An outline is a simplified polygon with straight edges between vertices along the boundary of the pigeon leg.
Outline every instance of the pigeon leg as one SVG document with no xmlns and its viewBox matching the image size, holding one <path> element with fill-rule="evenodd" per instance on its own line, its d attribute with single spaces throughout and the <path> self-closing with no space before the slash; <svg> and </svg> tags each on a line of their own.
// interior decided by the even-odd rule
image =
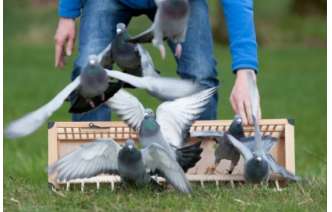
<svg viewBox="0 0 332 212">
<path fill-rule="evenodd" d="M 232 174 L 232 172 L 233 172 L 236 165 L 232 160 L 231 163 L 229 170 L 227 170 L 228 174 Z"/>
<path fill-rule="evenodd" d="M 162 59 L 165 59 L 166 55 L 166 51 L 164 45 L 160 45 L 159 48 Z"/>
<path fill-rule="evenodd" d="M 179 59 L 181 57 L 182 51 L 182 45 L 179 43 L 177 43 L 175 51 L 175 56 Z"/>
</svg>

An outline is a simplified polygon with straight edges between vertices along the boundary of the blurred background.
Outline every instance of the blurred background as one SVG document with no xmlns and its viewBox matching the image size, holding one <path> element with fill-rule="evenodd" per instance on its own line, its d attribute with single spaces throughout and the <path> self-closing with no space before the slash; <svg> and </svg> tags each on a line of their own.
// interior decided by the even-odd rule
<svg viewBox="0 0 332 212">
<path fill-rule="evenodd" d="M 261 99 L 263 118 L 294 118 L 296 134 L 296 168 L 299 175 L 307 177 L 318 178 L 322 186 L 318 186 L 318 192 L 326 192 L 326 56 L 326 0 L 283 0 L 275 1 L 255 0 L 255 18 L 257 34 L 259 44 L 260 72 L 258 79 L 258 83 L 261 94 Z M 54 35 L 57 24 L 57 2 L 53 0 L 4 0 L 4 124 L 35 109 L 48 101 L 69 82 L 72 62 L 75 57 L 69 58 L 65 71 L 54 69 Z M 14 193 L 29 193 L 34 185 L 46 184 L 47 146 L 47 130 L 45 126 L 36 133 L 28 137 L 12 142 L 4 142 L 4 173 L 5 205 L 9 204 L 5 199 Z M 234 79 L 230 66 L 231 61 L 227 41 L 227 35 L 222 11 L 219 6 L 219 2 L 215 0 L 209 0 L 210 14 L 215 42 L 215 56 L 218 62 L 219 79 L 223 83 L 220 89 L 219 114 L 219 119 L 232 119 L 233 113 L 228 100 Z M 170 57 L 162 61 L 156 49 L 147 44 L 156 65 L 163 75 L 174 76 L 176 67 L 174 59 Z M 146 17 L 142 16 L 132 20 L 129 29 L 131 34 L 139 33 L 151 24 Z M 70 105 L 66 104 L 50 119 L 56 121 L 70 120 L 70 116 L 67 111 Z M 146 97 L 144 92 L 134 91 L 148 105 L 156 106 L 158 102 Z M 24 185 L 25 190 L 13 185 Z"/>
</svg>

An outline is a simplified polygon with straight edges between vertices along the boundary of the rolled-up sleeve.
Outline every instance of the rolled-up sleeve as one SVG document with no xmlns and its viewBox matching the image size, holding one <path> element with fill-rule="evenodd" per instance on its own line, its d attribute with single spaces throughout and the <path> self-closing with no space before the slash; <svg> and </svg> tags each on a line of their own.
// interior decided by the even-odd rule
<svg viewBox="0 0 332 212">
<path fill-rule="evenodd" d="M 220 0 L 220 2 L 223 6 L 229 38 L 231 54 L 232 56 L 232 69 L 234 73 L 239 69 L 249 68 L 250 69 L 254 69 L 257 73 L 258 69 L 257 42 L 256 37 L 254 21 L 253 8 L 253 0 Z"/>
<path fill-rule="evenodd" d="M 81 13 L 81 9 L 82 5 L 81 4 L 81 0 L 59 0 L 58 3 L 58 14 L 60 17 L 71 18 L 75 18 L 79 17 Z"/>
</svg>

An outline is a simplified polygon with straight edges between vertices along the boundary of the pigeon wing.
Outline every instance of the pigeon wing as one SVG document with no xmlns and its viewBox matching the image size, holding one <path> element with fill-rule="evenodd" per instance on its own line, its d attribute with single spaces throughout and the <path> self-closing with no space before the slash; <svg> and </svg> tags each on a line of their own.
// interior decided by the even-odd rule
<svg viewBox="0 0 332 212">
<path fill-rule="evenodd" d="M 191 187 L 182 169 L 176 161 L 159 145 L 157 144 L 153 144 L 148 147 L 142 150 L 142 155 L 143 161 L 147 169 L 151 170 L 152 172 L 156 171 L 166 178 L 166 180 L 178 190 L 185 193 L 191 193 Z"/>
<path fill-rule="evenodd" d="M 141 60 L 141 64 L 143 72 L 143 76 L 148 76 L 157 77 L 161 76 L 155 71 L 154 65 L 152 59 L 150 55 L 142 46 L 138 44 L 137 47 Z"/>
<path fill-rule="evenodd" d="M 154 37 L 154 24 L 152 24 L 147 30 L 135 36 L 130 37 L 127 41 L 133 43 L 148 43 L 152 42 L 152 41 Z"/>
<path fill-rule="evenodd" d="M 144 118 L 144 108 L 143 106 L 137 98 L 129 93 L 123 89 L 120 89 L 114 96 L 107 101 L 107 105 L 112 109 L 120 116 L 122 120 L 126 122 L 129 126 L 137 131 L 139 130 L 141 123 Z"/>
<path fill-rule="evenodd" d="M 245 161 L 246 161 L 250 160 L 253 156 L 253 154 L 248 147 L 231 135 L 230 134 L 226 134 L 226 135 L 228 139 L 235 148 L 238 149 L 238 150 L 243 157 L 244 157 Z"/>
<path fill-rule="evenodd" d="M 106 173 L 117 173 L 118 167 L 118 154 L 121 148 L 119 144 L 112 140 L 97 140 L 94 142 L 86 143 L 81 145 L 78 149 L 68 154 L 53 164 L 48 168 L 48 174 L 57 173 L 57 178 L 61 181 L 66 180 L 87 178 L 95 176 L 99 174 Z"/>
<path fill-rule="evenodd" d="M 273 172 L 277 173 L 289 180 L 295 181 L 299 181 L 300 179 L 301 178 L 293 174 L 287 170 L 282 166 L 277 163 L 271 154 L 266 154 L 266 160 L 267 160 L 269 165 Z"/>
<path fill-rule="evenodd" d="M 60 108 L 66 99 L 80 84 L 80 77 L 78 77 L 69 84 L 60 92 L 49 102 L 38 109 L 30 113 L 15 121 L 11 122 L 5 131 L 5 135 L 9 138 L 13 139 L 29 135 L 38 129 L 54 112 Z"/>
<path fill-rule="evenodd" d="M 107 67 L 107 68 L 111 67 L 111 66 L 113 63 L 112 54 L 111 56 L 111 51 L 112 43 L 110 43 L 103 51 L 99 53 L 97 57 L 98 57 L 98 61 L 101 65 L 103 67 Z"/>
<path fill-rule="evenodd" d="M 197 119 L 201 113 L 205 110 L 205 107 L 208 103 L 211 97 L 216 91 L 216 87 L 207 89 L 193 95 L 162 103 L 157 109 L 156 114 L 156 119 L 160 127 L 162 133 L 166 140 L 176 147 L 179 147 L 183 145 L 183 138 L 185 134 L 191 126 L 193 121 Z"/>
<path fill-rule="evenodd" d="M 106 70 L 109 77 L 117 79 L 129 84 L 137 88 L 144 89 L 148 91 L 151 95 L 156 97 L 162 100 L 172 100 L 186 96 L 192 95 L 194 93 L 202 90 L 202 86 L 198 83 L 191 80 L 180 79 L 163 77 L 151 77 L 153 76 L 139 77 L 118 71 Z"/>
</svg>

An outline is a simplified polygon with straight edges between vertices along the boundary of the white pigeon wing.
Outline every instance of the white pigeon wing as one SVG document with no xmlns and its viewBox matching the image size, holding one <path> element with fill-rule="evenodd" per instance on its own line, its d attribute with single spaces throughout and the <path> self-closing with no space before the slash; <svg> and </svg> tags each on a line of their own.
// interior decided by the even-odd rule
<svg viewBox="0 0 332 212">
<path fill-rule="evenodd" d="M 178 162 L 173 159 L 168 154 L 159 144 L 153 144 L 148 147 L 142 150 L 141 149 L 143 161 L 144 165 L 145 163 L 146 168 L 152 171 L 157 171 L 161 173 L 163 177 L 178 190 L 185 193 L 191 193 L 191 187 L 182 169 L 179 165 Z"/>
<path fill-rule="evenodd" d="M 160 127 L 162 134 L 166 140 L 168 142 L 174 146 L 179 147 L 183 145 L 183 139 L 186 132 L 191 126 L 193 121 L 197 119 L 201 113 L 205 110 L 205 106 L 209 103 L 211 96 L 215 93 L 217 88 L 213 87 L 202 91 L 193 95 L 162 103 L 157 109 L 156 114 L 156 119 Z"/>
<path fill-rule="evenodd" d="M 117 79 L 127 83 L 137 88 L 144 89 L 148 91 L 151 95 L 156 97 L 164 101 L 172 100 L 186 96 L 191 95 L 199 91 L 202 91 L 202 86 L 197 82 L 191 80 L 171 78 L 165 77 L 156 77 L 152 76 L 140 77 L 118 71 L 109 70 L 105 69 L 109 77 Z"/>
<path fill-rule="evenodd" d="M 129 93 L 123 89 L 120 89 L 117 93 L 106 102 L 106 104 L 120 116 L 122 120 L 126 122 L 129 126 L 138 131 L 140 127 L 141 123 L 144 118 L 144 108 L 143 106 L 137 98 Z"/>
<path fill-rule="evenodd" d="M 68 96 L 79 86 L 80 82 L 80 77 L 78 77 L 69 84 L 51 100 L 51 101 L 34 111 L 29 113 L 21 118 L 10 123 L 5 130 L 5 134 L 7 137 L 12 139 L 21 137 L 26 136 L 32 133 L 38 129 L 54 112 L 60 108 Z"/>
<path fill-rule="evenodd" d="M 147 82 L 146 78 L 142 77 L 139 77 L 129 74 L 118 71 L 110 70 L 105 69 L 106 72 L 109 77 L 117 79 L 127 83 L 137 88 L 145 89 L 147 90 L 151 90 L 148 88 L 149 82 Z"/>
<path fill-rule="evenodd" d="M 79 148 L 68 154 L 50 166 L 49 165 L 48 172 L 50 174 L 57 173 L 57 178 L 61 181 L 66 180 L 87 178 L 95 176 L 99 174 L 106 173 L 117 173 L 118 167 L 118 154 L 121 148 L 119 144 L 114 141 L 110 139 L 104 140 L 97 140 L 93 142 L 82 144 Z"/>
</svg>

